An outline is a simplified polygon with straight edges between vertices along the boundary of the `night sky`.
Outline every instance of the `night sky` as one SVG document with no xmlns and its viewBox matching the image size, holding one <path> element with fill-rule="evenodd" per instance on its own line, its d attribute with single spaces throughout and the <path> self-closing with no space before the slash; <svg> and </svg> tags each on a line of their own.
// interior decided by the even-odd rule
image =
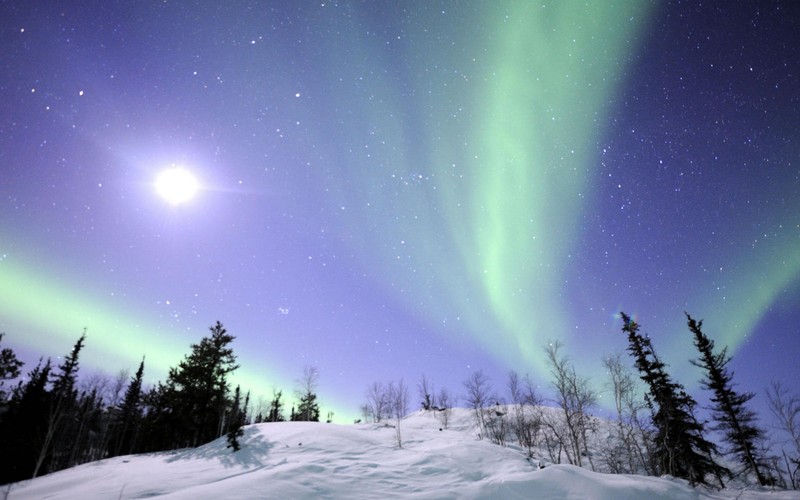
<svg viewBox="0 0 800 500">
<path fill-rule="evenodd" d="M 618 311 L 633 314 L 679 381 L 694 389 L 699 375 L 686 361 L 696 356 L 683 312 L 705 320 L 705 333 L 731 350 L 740 388 L 760 392 L 773 379 L 798 390 L 800 347 L 800 2 L 495 1 L 321 2 L 3 2 L 0 12 L 0 329 L 31 369 L 39 356 L 63 356 L 87 327 L 81 372 L 134 370 L 145 354 L 147 382 L 161 380 L 218 319 L 229 329 L 241 366 L 236 380 L 256 393 L 291 392 L 305 365 L 319 369 L 322 412 L 333 409 L 340 418 L 356 416 L 369 383 L 404 378 L 413 388 L 421 375 L 459 395 L 468 374 L 481 368 L 501 391 L 508 369 L 529 373 L 548 391 L 543 345 L 559 339 L 578 370 L 603 386 L 601 356 L 626 349 Z M 201 189 L 184 203 L 169 203 L 154 186 L 161 171 L 180 166 L 195 177 Z"/>
</svg>

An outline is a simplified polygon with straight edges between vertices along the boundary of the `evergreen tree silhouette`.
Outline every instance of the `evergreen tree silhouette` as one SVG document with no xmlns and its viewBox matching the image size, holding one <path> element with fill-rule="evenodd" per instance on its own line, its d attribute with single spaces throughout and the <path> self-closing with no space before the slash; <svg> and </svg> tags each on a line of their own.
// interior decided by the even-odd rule
<svg viewBox="0 0 800 500">
<path fill-rule="evenodd" d="M 46 427 L 50 400 L 47 388 L 52 368 L 49 357 L 44 363 L 40 358 L 38 365 L 29 372 L 26 383 L 16 387 L 9 402 L 7 411 L 2 417 L 2 425 L 0 429 L 0 441 L 3 451 L 0 455 L 0 484 L 18 481 L 32 477 L 40 449 L 43 443 L 42 438 Z"/>
<path fill-rule="evenodd" d="M 229 429 L 227 433 L 227 437 L 228 447 L 232 448 L 233 452 L 238 452 L 241 448 L 241 446 L 238 439 L 244 435 L 243 427 L 245 424 L 246 416 L 241 400 L 240 388 L 237 384 L 230 414 L 230 422 Z"/>
<path fill-rule="evenodd" d="M 59 444 L 61 425 L 65 420 L 70 421 L 66 417 L 74 412 L 77 406 L 77 392 L 75 388 L 79 366 L 79 356 L 86 338 L 86 330 L 82 335 L 59 367 L 59 372 L 53 377 L 52 388 L 49 394 L 49 403 L 47 413 L 47 419 L 35 466 L 31 477 L 37 477 L 40 472 L 47 469 L 47 460 L 58 460 L 61 449 L 52 450 L 54 444 Z"/>
<path fill-rule="evenodd" d="M 2 415 L 2 409 L 7 400 L 7 392 L 4 388 L 5 381 L 17 378 L 24 363 L 18 359 L 12 348 L 3 348 L 0 352 L 0 415 Z M 0 332 L 0 341 L 1 343 L 5 334 Z"/>
<path fill-rule="evenodd" d="M 228 407 L 228 396 L 229 390 L 228 375 L 237 369 L 236 357 L 230 345 L 235 338 L 226 331 L 219 321 L 210 329 L 211 335 L 202 339 L 200 343 L 191 345 L 192 351 L 177 367 L 171 368 L 162 393 L 163 400 L 162 405 L 167 412 L 164 420 L 172 435 L 172 447 L 196 446 L 215 439 L 223 434 L 225 413 Z"/>
<path fill-rule="evenodd" d="M 640 326 L 622 311 L 621 315 L 624 323 L 622 330 L 627 334 L 629 345 L 628 350 L 633 357 L 641 378 L 648 386 L 646 401 L 651 411 L 652 421 L 656 429 L 654 440 L 654 450 L 656 462 L 661 473 L 689 480 L 691 484 L 708 484 L 707 476 L 712 475 L 716 477 L 721 487 L 725 487 L 721 477 L 728 471 L 713 461 L 712 454 L 716 452 L 716 446 L 703 437 L 704 426 L 695 419 L 693 411 L 697 403 L 685 390 L 681 384 L 674 382 L 666 370 L 666 366 L 657 356 L 649 337 L 644 337 L 638 331 Z"/>
<path fill-rule="evenodd" d="M 133 453 L 136 448 L 136 438 L 141 425 L 142 413 L 142 388 L 145 358 L 143 358 L 134 377 L 128 387 L 121 403 L 114 413 L 114 438 L 109 452 L 110 456 Z"/>
<path fill-rule="evenodd" d="M 756 425 L 756 414 L 746 407 L 746 403 L 754 397 L 754 393 L 739 393 L 734 390 L 732 382 L 733 374 L 727 367 L 732 358 L 727 353 L 727 348 L 714 352 L 715 343 L 702 332 L 703 322 L 694 320 L 687 312 L 688 326 L 694 337 L 694 344 L 700 354 L 700 358 L 691 363 L 705 370 L 705 376 L 701 383 L 704 388 L 712 392 L 712 417 L 716 423 L 714 430 L 722 431 L 725 441 L 729 446 L 729 452 L 735 456 L 743 467 L 745 473 L 752 472 L 761 486 L 770 485 L 773 481 L 766 472 L 769 468 L 758 449 L 757 444 L 763 437 L 764 432 Z"/>
</svg>

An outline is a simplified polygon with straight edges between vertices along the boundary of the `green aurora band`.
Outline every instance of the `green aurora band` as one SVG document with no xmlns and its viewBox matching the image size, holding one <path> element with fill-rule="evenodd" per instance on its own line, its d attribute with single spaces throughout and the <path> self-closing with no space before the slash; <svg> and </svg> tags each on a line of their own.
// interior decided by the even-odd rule
<svg viewBox="0 0 800 500">
<path fill-rule="evenodd" d="M 615 98 L 631 51 L 638 50 L 637 38 L 652 12 L 646 2 L 635 2 L 559 3 L 546 6 L 525 2 L 483 4 L 475 24 L 490 27 L 478 33 L 458 27 L 432 26 L 430 16 L 421 15 L 406 24 L 417 28 L 410 38 L 435 48 L 420 61 L 409 53 L 409 66 L 392 66 L 353 73 L 374 75 L 366 93 L 371 96 L 368 103 L 343 88 L 330 89 L 369 123 L 378 123 L 374 131 L 377 147 L 369 148 L 369 158 L 345 158 L 348 179 L 360 179 L 357 190 L 351 183 L 341 183 L 334 194 L 337 203 L 359 215 L 350 218 L 352 246 L 366 254 L 366 273 L 375 277 L 375 285 L 407 302 L 407 307 L 435 329 L 447 323 L 455 343 L 466 333 L 510 367 L 532 367 L 544 373 L 542 345 L 547 338 L 535 338 L 535 330 L 555 339 L 566 333 L 558 318 L 566 315 L 562 291 L 581 216 L 591 198 L 588 193 L 594 176 L 590 164 L 597 145 L 605 131 L 606 115 Z M 395 85 L 379 76 L 397 72 L 399 81 L 410 78 L 414 105 L 408 105 Z M 352 125 L 353 137 L 343 133 L 338 143 L 365 150 L 358 141 L 363 129 Z M 367 41 L 362 40 L 346 53 L 366 53 L 360 60 L 379 61 L 381 55 L 369 52 Z"/>
<path fill-rule="evenodd" d="M 71 279 L 68 285 L 62 285 L 57 281 L 27 267 L 15 266 L 0 263 L 0 313 L 19 330 L 8 332 L 15 345 L 21 344 L 35 353 L 53 359 L 68 353 L 85 328 L 87 337 L 80 364 L 113 375 L 126 368 L 132 374 L 145 355 L 145 377 L 148 384 L 165 379 L 170 367 L 176 366 L 190 350 L 190 344 L 198 343 L 209 331 L 199 327 L 191 338 L 184 333 L 175 336 L 175 329 L 162 325 L 165 321 L 123 302 L 97 298 L 85 293 L 77 292 L 81 280 Z M 234 347 L 241 367 L 234 375 L 232 382 L 252 391 L 255 399 L 259 396 L 271 397 L 270 387 L 290 387 L 289 380 L 260 370 L 264 360 L 253 359 L 234 340 Z M 235 337 L 243 332 L 230 331 Z M 54 346 L 53 339 L 58 339 L 58 344 Z M 26 371 L 33 367 L 25 366 Z"/>
<path fill-rule="evenodd" d="M 543 366 L 542 339 L 533 338 L 532 327 L 555 336 L 564 330 L 562 318 L 569 317 L 559 291 L 566 282 L 566 272 L 592 176 L 590 165 L 596 145 L 604 131 L 606 111 L 613 99 L 632 44 L 648 14 L 642 1 L 621 6 L 611 3 L 595 3 L 588 6 L 562 2 L 544 8 L 530 3 L 515 4 L 513 13 L 495 20 L 499 39 L 489 60 L 494 61 L 492 75 L 487 75 L 486 108 L 479 111 L 485 121 L 474 134 L 480 145 L 480 163 L 474 166 L 478 175 L 470 197 L 474 200 L 470 258 L 479 263 L 485 297 L 502 330 L 511 337 L 501 352 L 519 353 L 528 366 Z"/>
<path fill-rule="evenodd" d="M 592 186 L 597 179 L 593 166 L 597 146 L 607 131 L 607 116 L 623 85 L 628 62 L 634 59 L 648 23 L 658 11 L 646 2 L 564 3 L 541 5 L 524 2 L 493 4 L 475 15 L 489 30 L 479 33 L 434 25 L 431 16 L 420 15 L 406 24 L 418 29 L 411 38 L 437 49 L 405 65 L 374 66 L 375 61 L 388 60 L 368 37 L 352 40 L 347 52 L 365 64 L 351 68 L 354 77 L 366 74 L 364 89 L 354 93 L 345 87 L 330 89 L 362 122 L 344 124 L 336 142 L 364 155 L 328 151 L 328 157 L 345 165 L 347 182 L 328 184 L 335 202 L 348 212 L 349 229 L 344 236 L 365 259 L 365 273 L 373 277 L 375 286 L 407 303 L 407 308 L 439 332 L 443 323 L 455 344 L 466 334 L 508 366 L 547 375 L 542 347 L 547 340 L 566 339 L 570 329 L 563 320 L 571 315 L 567 294 L 568 269 L 578 249 L 576 238 L 585 212 L 595 209 Z M 731 285 L 722 303 L 717 290 L 708 290 L 708 276 L 699 276 L 674 300 L 698 306 L 694 314 L 718 318 L 718 341 L 735 351 L 780 292 L 800 277 L 800 249 L 797 241 L 789 239 L 754 254 L 736 258 L 744 277 Z M 684 359 L 691 344 L 679 309 L 661 349 L 672 359 Z M 377 141 L 366 149 L 362 141 L 366 122 Z M 337 74 L 334 69 L 356 64 L 342 59 L 331 63 L 331 77 Z M 601 376 L 599 362 L 593 375 Z"/>
<path fill-rule="evenodd" d="M 696 291 L 688 303 L 697 305 L 696 309 L 687 311 L 697 319 L 705 319 L 705 332 L 721 346 L 727 346 L 733 352 L 742 344 L 771 310 L 771 306 L 780 300 L 781 294 L 789 293 L 800 285 L 800 240 L 797 236 L 799 224 L 794 227 L 778 227 L 771 237 L 736 256 L 729 270 L 725 273 L 728 277 L 710 281 L 707 276 L 700 278 L 688 288 Z M 676 359 L 685 359 L 686 346 L 691 346 L 684 321 L 679 321 L 675 331 L 669 335 L 668 355 Z M 696 371 L 688 362 L 683 367 Z M 764 235 L 754 234 L 753 240 Z"/>
</svg>

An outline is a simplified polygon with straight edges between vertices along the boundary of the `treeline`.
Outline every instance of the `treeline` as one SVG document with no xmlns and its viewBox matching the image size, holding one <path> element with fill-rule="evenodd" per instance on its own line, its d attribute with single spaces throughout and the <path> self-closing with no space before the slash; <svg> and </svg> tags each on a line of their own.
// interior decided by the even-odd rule
<svg viewBox="0 0 800 500">
<path fill-rule="evenodd" d="M 283 392 L 275 391 L 269 405 L 259 404 L 254 415 L 248 410 L 251 406 L 249 393 L 243 393 L 240 387 L 231 387 L 230 376 L 239 367 L 231 345 L 234 339 L 218 321 L 199 343 L 191 345 L 191 352 L 176 366 L 169 369 L 167 379 L 149 388 L 144 387 L 145 358 L 141 361 L 133 378 L 122 372 L 114 381 L 100 376 L 78 382 L 79 358 L 86 339 L 85 331 L 58 367 L 49 359 L 41 359 L 25 378 L 9 389 L 5 383 L 19 378 L 23 364 L 9 347 L 0 352 L 0 484 L 23 480 L 95 460 L 128 454 L 169 450 L 197 446 L 226 435 L 230 447 L 237 452 L 243 426 L 250 423 L 285 420 Z M 320 412 L 316 392 L 318 373 L 312 368 L 306 368 L 297 388 L 299 404 L 291 409 L 290 420 L 318 421 Z"/>
<path fill-rule="evenodd" d="M 800 398 L 776 382 L 765 392 L 780 440 L 771 442 L 748 403 L 755 394 L 736 390 L 729 364 L 732 358 L 702 331 L 702 322 L 685 315 L 697 357 L 691 361 L 703 371 L 701 385 L 709 394 L 710 423 L 697 418 L 698 402 L 672 377 L 649 337 L 640 333 L 640 325 L 622 312 L 623 326 L 631 361 L 625 362 L 622 353 L 604 357 L 608 391 L 613 397 L 615 417 L 605 424 L 591 414 L 597 409 L 600 395 L 587 377 L 580 375 L 557 341 L 543 347 L 549 367 L 553 398 L 542 399 L 532 378 L 511 371 L 501 396 L 482 371 L 473 372 L 463 383 L 462 404 L 473 412 L 478 437 L 502 445 L 517 443 L 533 462 L 569 463 L 601 472 L 675 476 L 693 483 L 722 487 L 732 477 L 764 486 L 800 489 Z M 19 379 L 23 365 L 10 348 L 0 349 L 0 484 L 22 480 L 103 458 L 197 446 L 226 435 L 231 450 L 238 451 L 243 426 L 250 423 L 321 420 L 317 395 L 318 373 L 312 366 L 303 369 L 288 418 L 283 390 L 274 390 L 271 399 L 252 403 L 249 393 L 230 385 L 230 375 L 239 367 L 231 345 L 234 339 L 218 321 L 177 365 L 169 369 L 167 379 L 148 388 L 144 386 L 145 358 L 131 378 L 123 371 L 114 379 L 99 377 L 78 380 L 79 356 L 86 340 L 85 332 L 57 367 L 48 359 L 40 361 L 23 380 L 9 388 L 6 383 Z M 369 385 L 361 410 L 363 421 L 392 421 L 398 448 L 403 446 L 401 424 L 409 409 L 409 387 L 401 380 Z M 434 413 L 444 429 L 450 424 L 451 410 L 460 402 L 445 388 L 437 388 L 424 375 L 417 386 L 421 408 Z"/>
<path fill-rule="evenodd" d="M 675 381 L 658 355 L 649 336 L 641 335 L 639 324 L 622 312 L 623 328 L 632 362 L 625 363 L 621 354 L 607 356 L 603 361 L 608 378 L 607 386 L 613 397 L 615 419 L 605 425 L 591 414 L 597 407 L 600 396 L 589 379 L 580 375 L 568 357 L 562 354 L 560 341 L 548 343 L 544 348 L 550 370 L 553 399 L 546 401 L 536 392 L 537 384 L 529 377 L 510 371 L 506 384 L 505 397 L 496 391 L 483 371 L 473 372 L 463 383 L 463 404 L 472 411 L 478 436 L 504 446 L 513 442 L 525 450 L 532 461 L 539 455 L 539 463 L 569 463 L 601 472 L 672 476 L 685 479 L 691 483 L 722 487 L 730 478 L 766 486 L 800 489 L 800 397 L 791 395 L 778 383 L 766 390 L 769 408 L 776 420 L 778 434 L 784 437 L 782 442 L 770 442 L 756 415 L 747 405 L 755 394 L 734 389 L 733 373 L 728 366 L 731 360 L 725 348 L 717 350 L 713 341 L 702 332 L 702 323 L 687 315 L 687 325 L 698 354 L 691 362 L 705 373 L 700 385 L 709 393 L 710 423 L 697 418 L 698 404 L 681 383 Z M 361 418 L 377 422 L 394 419 L 398 446 L 402 446 L 398 413 L 408 406 L 408 391 L 402 381 L 385 384 L 376 381 L 368 387 Z M 448 426 L 454 399 L 446 389 L 434 390 L 433 385 L 424 375 L 417 386 L 421 409 L 433 411 L 444 428 Z M 769 451 L 777 447 L 781 455 Z"/>
</svg>

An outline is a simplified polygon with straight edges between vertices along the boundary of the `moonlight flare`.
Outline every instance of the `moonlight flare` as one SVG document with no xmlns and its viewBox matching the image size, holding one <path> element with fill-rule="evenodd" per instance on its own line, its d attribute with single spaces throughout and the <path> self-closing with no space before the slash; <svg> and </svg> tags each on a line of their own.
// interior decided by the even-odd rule
<svg viewBox="0 0 800 500">
<path fill-rule="evenodd" d="M 160 173 L 156 179 L 155 186 L 157 193 L 168 202 L 173 205 L 181 204 L 190 200 L 194 197 L 199 187 L 198 181 L 191 172 L 183 168 L 178 167 L 174 167 L 165 170 Z"/>
</svg>

